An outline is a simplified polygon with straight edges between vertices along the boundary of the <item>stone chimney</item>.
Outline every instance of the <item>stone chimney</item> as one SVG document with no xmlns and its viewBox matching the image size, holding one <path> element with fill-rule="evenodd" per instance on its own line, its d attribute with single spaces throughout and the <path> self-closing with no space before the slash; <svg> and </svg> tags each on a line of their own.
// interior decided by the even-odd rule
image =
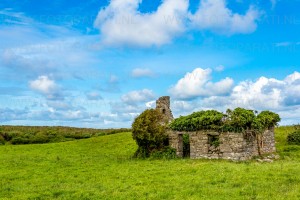
<svg viewBox="0 0 300 200">
<path fill-rule="evenodd" d="M 174 119 L 173 116 L 172 112 L 170 108 L 170 97 L 168 96 L 162 96 L 164 97 L 160 97 L 156 102 L 156 109 L 158 110 L 165 115 L 165 119 L 169 122 L 173 120 Z"/>
</svg>

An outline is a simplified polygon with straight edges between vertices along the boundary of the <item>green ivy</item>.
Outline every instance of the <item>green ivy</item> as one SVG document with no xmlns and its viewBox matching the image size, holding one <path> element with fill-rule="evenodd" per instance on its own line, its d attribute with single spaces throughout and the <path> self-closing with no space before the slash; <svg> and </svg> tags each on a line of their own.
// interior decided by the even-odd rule
<svg viewBox="0 0 300 200">
<path fill-rule="evenodd" d="M 170 124 L 170 128 L 174 130 L 183 131 L 190 131 L 206 129 L 214 129 L 219 128 L 222 124 L 222 119 L 223 119 L 225 115 L 224 114 L 214 110 L 209 110 L 207 111 L 203 111 L 195 112 L 190 115 L 186 116 L 182 116 L 176 119 Z"/>
<path fill-rule="evenodd" d="M 253 130 L 257 132 L 261 132 L 277 125 L 280 120 L 279 115 L 270 111 L 263 111 L 256 116 L 257 112 L 252 110 L 248 110 L 243 108 L 237 108 L 233 110 L 227 109 L 226 114 L 213 110 L 195 112 L 190 115 L 186 116 L 181 116 L 173 121 L 169 126 L 172 130 L 179 131 L 187 131 L 208 130 L 212 130 L 224 132 L 226 131 L 241 132 L 248 130 Z"/>
</svg>

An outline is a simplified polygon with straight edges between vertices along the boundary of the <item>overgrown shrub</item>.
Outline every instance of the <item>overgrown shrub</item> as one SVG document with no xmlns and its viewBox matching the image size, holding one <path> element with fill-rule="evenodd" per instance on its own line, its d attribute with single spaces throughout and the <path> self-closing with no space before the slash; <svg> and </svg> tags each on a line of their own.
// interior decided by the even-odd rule
<svg viewBox="0 0 300 200">
<path fill-rule="evenodd" d="M 168 146 L 168 137 L 166 133 L 166 126 L 167 122 L 165 120 L 164 122 L 164 117 L 162 113 L 157 110 L 153 109 L 150 109 L 146 110 L 137 117 L 134 121 L 132 125 L 132 134 L 133 138 L 136 142 L 139 147 L 135 154 L 136 157 L 148 157 L 150 156 L 152 152 L 157 151 L 162 149 L 166 146 Z"/>
<path fill-rule="evenodd" d="M 279 115 L 275 113 L 268 111 L 262 111 L 261 113 L 257 115 L 253 122 L 253 128 L 261 132 L 265 130 L 263 129 L 269 129 L 279 124 L 277 123 L 281 120 Z"/>
<path fill-rule="evenodd" d="M 253 110 L 249 110 L 242 108 L 237 108 L 233 110 L 233 111 L 229 109 L 226 112 L 226 119 L 224 122 L 225 126 L 229 127 L 229 129 L 233 129 L 233 131 L 239 132 L 247 129 L 251 129 L 252 128 L 252 124 L 256 116 Z"/>
<path fill-rule="evenodd" d="M 173 121 L 170 125 L 170 128 L 174 130 L 181 131 L 194 131 L 196 130 L 215 129 L 219 128 L 222 124 L 222 120 L 225 115 L 223 113 L 213 110 L 209 110 L 207 111 L 203 111 L 195 112 L 190 115 L 186 116 L 181 116 Z"/>
<path fill-rule="evenodd" d="M 22 137 L 18 136 L 16 137 L 15 137 L 11 140 L 11 144 L 15 144 L 13 145 L 20 144 L 29 144 L 30 142 L 31 141 L 27 138 Z"/>
<path fill-rule="evenodd" d="M 177 157 L 176 154 L 176 149 L 172 148 L 168 146 L 164 147 L 164 148 L 159 150 L 155 150 L 151 153 L 150 157 L 156 159 L 173 159 Z"/>
<path fill-rule="evenodd" d="M 3 136 L 1 134 L 0 136 L 0 145 L 4 145 L 6 142 Z"/>
<path fill-rule="evenodd" d="M 298 130 L 294 132 L 289 134 L 287 137 L 287 143 L 291 145 L 300 145 L 300 130 Z"/>
<path fill-rule="evenodd" d="M 50 140 L 50 138 L 46 135 L 40 132 L 39 132 L 30 139 L 30 143 L 37 144 L 48 143 Z"/>
<path fill-rule="evenodd" d="M 173 121 L 170 125 L 170 129 L 177 131 L 189 131 L 206 130 L 225 131 L 242 132 L 246 130 L 253 130 L 257 132 L 261 132 L 272 127 L 276 126 L 280 119 L 279 115 L 275 113 L 268 111 L 264 111 L 257 115 L 255 111 L 241 108 L 237 108 L 233 110 L 228 109 L 226 114 L 213 110 L 204 111 L 196 112 L 190 115 L 186 116 L 181 116 Z"/>
</svg>

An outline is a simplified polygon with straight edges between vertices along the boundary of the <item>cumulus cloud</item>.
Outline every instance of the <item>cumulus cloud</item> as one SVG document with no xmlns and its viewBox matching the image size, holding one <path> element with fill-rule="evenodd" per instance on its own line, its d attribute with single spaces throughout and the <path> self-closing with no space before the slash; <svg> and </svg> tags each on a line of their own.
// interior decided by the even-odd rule
<svg viewBox="0 0 300 200">
<path fill-rule="evenodd" d="M 247 12 L 243 15 L 235 13 L 226 6 L 226 0 L 202 0 L 199 8 L 194 15 L 191 15 L 192 27 L 196 29 L 205 30 L 210 30 L 216 33 L 221 34 L 229 35 L 236 34 L 244 34 L 251 33 L 255 31 L 257 27 L 256 21 L 260 18 L 260 11 L 255 8 L 251 5 Z"/>
<path fill-rule="evenodd" d="M 100 10 L 94 24 L 101 32 L 105 44 L 112 45 L 124 45 L 148 47 L 151 46 L 159 46 L 171 42 L 174 37 L 184 32 L 185 28 L 184 19 L 187 13 L 188 7 L 188 0 L 164 0 L 154 13 L 142 13 L 138 11 L 138 7 L 142 0 L 112 0 L 108 6 Z"/>
<path fill-rule="evenodd" d="M 234 34 L 245 34 L 255 32 L 257 25 L 257 21 L 261 15 L 261 12 L 251 5 L 244 15 L 235 13 L 227 7 L 226 0 L 202 0 L 198 10 L 193 14 L 188 12 L 189 1 L 185 0 L 163 0 L 155 12 L 147 13 L 141 13 L 138 8 L 142 0 L 112 0 L 108 6 L 100 10 L 93 25 L 100 30 L 103 43 L 107 45 L 116 46 L 134 46 L 143 47 L 160 46 L 171 42 L 173 38 L 179 36 L 187 30 L 209 30 L 219 34 L 231 35 Z"/>
<path fill-rule="evenodd" d="M 149 78 L 154 77 L 154 71 L 153 73 L 150 69 L 140 68 L 135 68 L 137 69 L 133 69 L 131 75 L 134 78 L 151 77 Z"/>
<path fill-rule="evenodd" d="M 123 102 L 130 105 L 136 105 L 138 103 L 144 103 L 152 100 L 156 97 L 155 96 L 152 90 L 146 89 L 142 89 L 144 90 L 136 91 L 132 91 L 126 94 L 121 97 L 122 102 Z"/>
<path fill-rule="evenodd" d="M 50 80 L 48 76 L 39 76 L 38 79 L 31 81 L 30 82 L 30 88 L 37 91 L 42 93 L 47 94 L 54 92 L 58 87 L 55 82 L 56 81 Z"/>
<path fill-rule="evenodd" d="M 244 81 L 240 82 L 237 86 L 235 86 L 229 98 L 229 106 L 234 107 L 240 106 L 249 108 L 254 109 L 269 109 L 276 110 L 283 109 L 290 106 L 300 105 L 300 97 L 299 93 L 300 89 L 300 73 L 296 72 L 288 76 L 284 79 L 280 80 L 272 78 L 261 77 L 255 81 Z"/>
<path fill-rule="evenodd" d="M 52 100 L 62 100 L 63 98 L 60 88 L 55 82 L 55 81 L 51 79 L 47 76 L 43 75 L 44 76 L 39 76 L 36 80 L 30 81 L 29 82 L 29 87 L 33 90 L 38 92 L 46 96 L 47 99 Z"/>
<path fill-rule="evenodd" d="M 241 82 L 234 86 L 229 95 L 225 96 L 204 96 L 200 99 L 173 101 L 172 105 L 175 115 L 184 114 L 200 110 L 215 109 L 222 111 L 224 111 L 228 108 L 233 109 L 237 107 L 242 107 L 255 110 L 271 110 L 279 113 L 283 120 L 283 124 L 299 123 L 300 116 L 300 72 L 295 72 L 281 80 L 273 78 L 261 77 L 254 81 L 250 80 L 241 81 Z"/>
<path fill-rule="evenodd" d="M 281 92 L 285 84 L 283 81 L 278 80 L 271 78 L 269 79 L 265 77 L 260 77 L 256 82 L 250 81 L 245 81 L 241 82 L 236 86 L 234 88 L 232 93 L 230 97 L 230 101 L 231 107 L 235 107 L 239 106 L 254 109 L 274 109 L 279 107 L 283 99 Z"/>
<path fill-rule="evenodd" d="M 232 88 L 233 84 L 234 81 L 230 78 L 226 78 L 217 82 L 211 82 L 211 76 L 212 70 L 208 69 L 196 68 L 193 72 L 189 73 L 186 74 L 183 78 L 178 81 L 176 85 L 171 87 L 169 91 L 172 95 L 173 96 L 178 99 L 191 99 L 199 97 L 216 96 L 221 96 L 229 94 Z"/>
</svg>

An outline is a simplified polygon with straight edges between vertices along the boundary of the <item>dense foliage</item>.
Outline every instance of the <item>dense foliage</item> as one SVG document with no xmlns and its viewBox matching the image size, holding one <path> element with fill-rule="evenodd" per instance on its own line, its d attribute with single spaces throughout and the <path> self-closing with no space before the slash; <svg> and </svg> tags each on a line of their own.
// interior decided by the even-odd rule
<svg viewBox="0 0 300 200">
<path fill-rule="evenodd" d="M 226 114 L 213 110 L 195 112 L 190 115 L 186 116 L 182 116 L 176 119 L 170 124 L 170 129 L 178 131 L 191 131 L 204 130 L 227 131 L 242 132 L 246 130 L 253 130 L 259 132 L 261 132 L 272 127 L 276 126 L 280 119 L 279 115 L 270 111 L 264 111 L 258 114 L 254 111 L 241 108 L 237 108 L 233 110 L 228 109 Z"/>
<path fill-rule="evenodd" d="M 295 132 L 291 133 L 287 136 L 287 143 L 291 145 L 300 145 L 300 130 L 296 130 Z"/>
<path fill-rule="evenodd" d="M 0 126 L 0 145 L 5 143 L 12 144 L 28 144 L 47 143 L 60 142 L 73 140 L 78 139 L 83 139 L 97 136 L 106 135 L 123 132 L 129 132 L 131 129 L 92 129 L 82 128 L 60 127 L 50 127 L 16 126 Z"/>
<path fill-rule="evenodd" d="M 157 110 L 153 109 L 150 109 L 146 110 L 137 117 L 133 123 L 132 126 L 133 139 L 135 140 L 138 146 L 138 149 L 135 155 L 137 157 L 149 157 L 152 153 L 157 151 L 162 150 L 166 147 L 168 142 L 168 138 L 166 134 L 166 123 L 168 122 L 164 122 L 164 117 L 162 113 Z"/>
<path fill-rule="evenodd" d="M 195 112 L 190 115 L 186 116 L 181 116 L 173 121 L 170 125 L 170 128 L 174 130 L 181 131 L 190 131 L 208 129 L 217 129 L 222 126 L 222 120 L 225 115 L 224 114 L 214 110 L 209 110 L 207 111 L 203 111 Z"/>
</svg>

